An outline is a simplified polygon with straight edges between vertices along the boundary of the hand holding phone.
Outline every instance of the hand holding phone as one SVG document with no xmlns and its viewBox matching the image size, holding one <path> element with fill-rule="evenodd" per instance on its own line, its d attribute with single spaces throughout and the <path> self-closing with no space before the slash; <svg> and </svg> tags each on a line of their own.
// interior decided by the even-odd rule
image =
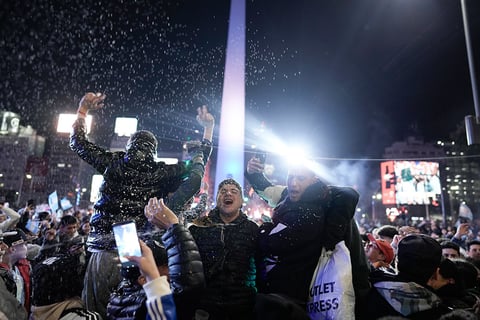
<svg viewBox="0 0 480 320">
<path fill-rule="evenodd" d="M 255 158 L 259 159 L 259 160 L 261 164 L 265 164 L 267 153 L 265 152 L 258 152 L 255 154 Z"/>
<path fill-rule="evenodd" d="M 144 242 L 140 240 L 139 243 L 141 248 L 142 256 L 128 256 L 128 260 L 134 262 L 139 268 L 141 272 L 147 279 L 147 281 L 151 281 L 155 279 L 160 277 L 160 273 L 155 261 L 152 250 Z"/>
<path fill-rule="evenodd" d="M 254 154 L 254 156 L 247 162 L 247 166 L 246 170 L 248 174 L 259 173 L 263 173 L 266 157 L 267 156 L 266 152 L 258 152 Z"/>
<path fill-rule="evenodd" d="M 127 267 L 135 266 L 136 263 L 128 260 L 125 256 L 142 256 L 138 237 L 135 222 L 133 221 L 125 221 L 113 225 L 113 230 L 120 260 L 122 267 Z"/>
</svg>

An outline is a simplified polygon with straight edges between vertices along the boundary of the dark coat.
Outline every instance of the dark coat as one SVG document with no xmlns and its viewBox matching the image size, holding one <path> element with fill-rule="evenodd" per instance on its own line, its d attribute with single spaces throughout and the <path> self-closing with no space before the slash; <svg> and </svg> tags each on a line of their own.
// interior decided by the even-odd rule
<svg viewBox="0 0 480 320">
<path fill-rule="evenodd" d="M 287 263 L 284 269 L 281 273 L 277 271 L 270 276 L 278 275 L 278 286 L 283 293 L 287 292 L 295 298 L 305 301 L 311 279 L 322 248 L 333 249 L 336 243 L 343 240 L 350 251 L 352 267 L 352 280 L 356 298 L 356 305 L 361 306 L 364 298 L 370 289 L 370 284 L 368 280 L 369 268 L 356 222 L 353 218 L 359 195 L 354 189 L 347 187 L 327 186 L 320 181 L 307 188 L 297 204 L 290 204 L 287 198 L 288 192 L 286 186 L 274 214 L 274 227 L 280 222 L 290 223 L 288 220 L 289 216 L 295 217 L 295 213 L 306 218 L 308 222 L 317 224 L 303 223 L 305 232 L 298 230 L 298 224 L 292 231 L 295 235 L 290 239 L 298 242 L 290 244 L 286 248 L 296 248 L 298 251 L 292 250 L 292 259 L 298 258 L 298 268 L 303 268 L 304 273 L 298 276 L 291 263 L 292 270 Z M 245 171 L 245 176 L 255 191 L 260 193 L 273 184 L 267 180 L 263 174 L 249 174 Z M 281 277 L 285 274 L 289 274 L 289 279 L 294 275 L 295 279 L 289 281 L 293 288 L 281 283 Z M 307 255 L 300 252 L 304 250 L 315 255 L 305 258 L 304 265 L 300 267 L 300 259 Z M 262 244 L 264 252 L 268 253 L 269 248 Z M 273 292 L 271 284 L 267 291 Z M 282 231 L 287 234 L 287 230 Z"/>
<path fill-rule="evenodd" d="M 116 290 L 111 294 L 108 306 L 107 307 L 107 319 L 120 319 L 125 320 L 142 319 L 146 319 L 147 312 L 146 303 L 146 294 L 141 285 L 137 284 L 135 279 L 123 279 Z"/>
<path fill-rule="evenodd" d="M 162 237 L 163 242 L 167 251 L 169 272 L 170 276 L 170 285 L 174 295 L 186 293 L 199 288 L 203 288 L 205 284 L 204 270 L 201 258 L 197 245 L 188 229 L 183 224 L 176 224 L 167 230 Z"/>
<path fill-rule="evenodd" d="M 189 229 L 198 246 L 202 259 L 205 276 L 206 287 L 201 296 L 199 305 L 210 313 L 213 320 L 223 315 L 230 317 L 234 316 L 241 317 L 241 313 L 248 314 L 252 312 L 255 294 L 255 255 L 258 233 L 258 226 L 243 213 L 229 224 L 225 224 L 221 219 L 218 209 L 214 208 L 208 216 L 196 219 Z"/>
<path fill-rule="evenodd" d="M 308 187 L 299 202 L 292 202 L 287 198 L 280 202 L 275 209 L 272 217 L 273 223 L 265 223 L 261 226 L 259 238 L 259 255 L 264 258 L 259 266 L 259 287 L 261 292 L 284 294 L 302 303 L 306 301 L 310 283 L 322 248 L 321 244 L 323 238 L 325 215 L 324 209 L 321 204 L 327 195 L 323 184 L 318 183 Z"/>
<path fill-rule="evenodd" d="M 140 233 L 147 227 L 147 221 L 144 215 L 144 207 L 150 198 L 154 197 L 161 198 L 166 198 L 169 193 L 176 191 L 185 179 L 191 177 L 192 169 L 183 162 L 169 166 L 163 162 L 156 162 L 153 156 L 155 149 L 148 152 L 139 152 L 133 148 L 126 151 L 111 152 L 89 141 L 86 136 L 86 125 L 84 119 L 77 119 L 73 126 L 73 131 L 70 138 L 70 147 L 85 161 L 93 167 L 102 175 L 104 180 L 100 188 L 100 199 L 94 204 L 95 212 L 91 219 L 91 231 L 86 244 L 94 250 L 111 250 L 115 248 L 115 243 L 112 231 L 112 224 L 128 220 L 134 220 Z M 204 166 L 211 152 L 211 144 L 204 143 L 197 151 L 203 153 L 203 163 L 194 163 L 199 174 L 194 174 L 196 186 L 189 185 L 187 195 L 177 191 L 174 196 L 181 200 L 175 201 L 175 207 L 179 207 L 191 197 L 199 189 Z"/>
</svg>

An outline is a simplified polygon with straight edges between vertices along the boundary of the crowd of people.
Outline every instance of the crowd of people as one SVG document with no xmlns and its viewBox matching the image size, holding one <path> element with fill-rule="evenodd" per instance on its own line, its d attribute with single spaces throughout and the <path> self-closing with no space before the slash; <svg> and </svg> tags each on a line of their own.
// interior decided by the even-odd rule
<svg viewBox="0 0 480 320">
<path fill-rule="evenodd" d="M 80 102 L 71 137 L 71 149 L 104 176 L 100 197 L 92 212 L 80 211 L 67 212 L 60 218 L 47 211 L 36 212 L 34 202 L 28 201 L 24 207 L 16 211 L 0 203 L 0 319 L 207 319 L 212 320 L 293 319 L 477 319 L 480 314 L 480 242 L 469 221 L 442 232 L 433 224 L 417 226 L 371 226 L 357 222 L 353 216 L 360 195 L 351 187 L 327 185 L 311 168 L 303 164 L 290 167 L 284 186 L 271 183 L 263 174 L 264 163 L 255 156 L 248 161 L 244 174 L 250 187 L 273 208 L 271 219 L 255 222 L 243 212 L 243 187 L 236 181 L 228 177 L 218 185 L 214 207 L 188 223 L 182 220 L 182 211 L 189 207 L 191 199 L 199 192 L 205 166 L 211 153 L 214 119 L 205 107 L 199 108 L 197 120 L 204 128 L 203 141 L 190 146 L 190 160 L 173 165 L 155 161 L 157 139 L 149 131 L 139 131 L 130 138 L 125 151 L 111 152 L 89 141 L 86 135 L 85 118 L 89 110 L 102 109 L 105 96 L 88 92 Z M 112 224 L 131 220 L 136 223 L 142 256 L 124 256 L 135 265 L 130 267 L 120 265 Z M 343 291 L 334 292 L 336 278 L 329 278 L 319 270 L 320 263 L 334 256 L 343 247 L 349 266 L 345 279 L 352 289 L 351 309 L 346 308 L 348 299 Z M 328 302 L 312 300 L 313 292 L 317 295 L 328 293 L 338 295 Z M 312 287 L 318 277 L 324 277 L 324 284 Z"/>
</svg>

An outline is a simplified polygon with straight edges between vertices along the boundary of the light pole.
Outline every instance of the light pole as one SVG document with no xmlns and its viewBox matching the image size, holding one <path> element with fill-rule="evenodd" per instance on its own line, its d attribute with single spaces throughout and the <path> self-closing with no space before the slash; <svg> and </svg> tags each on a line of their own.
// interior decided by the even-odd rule
<svg viewBox="0 0 480 320">
<path fill-rule="evenodd" d="M 462 17 L 463 21 L 467 53 L 470 75 L 473 97 L 475 112 L 475 117 L 470 115 L 465 117 L 465 121 L 467 141 L 468 145 L 476 144 L 480 144 L 480 108 L 478 100 L 478 96 L 476 80 L 474 61 L 473 56 L 473 51 L 471 43 L 467 8 L 466 4 L 466 0 L 461 0 Z"/>
</svg>

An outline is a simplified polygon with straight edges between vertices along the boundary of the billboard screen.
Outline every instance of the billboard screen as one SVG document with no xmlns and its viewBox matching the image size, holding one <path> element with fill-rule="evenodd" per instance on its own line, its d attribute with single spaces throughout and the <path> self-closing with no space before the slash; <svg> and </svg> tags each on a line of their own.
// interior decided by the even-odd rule
<svg viewBox="0 0 480 320">
<path fill-rule="evenodd" d="M 381 171 L 382 191 L 382 202 L 386 205 L 418 205 L 435 204 L 441 193 L 441 188 L 439 166 L 438 162 L 402 160 L 403 161 L 386 161 L 381 163 L 380 167 Z"/>
</svg>

